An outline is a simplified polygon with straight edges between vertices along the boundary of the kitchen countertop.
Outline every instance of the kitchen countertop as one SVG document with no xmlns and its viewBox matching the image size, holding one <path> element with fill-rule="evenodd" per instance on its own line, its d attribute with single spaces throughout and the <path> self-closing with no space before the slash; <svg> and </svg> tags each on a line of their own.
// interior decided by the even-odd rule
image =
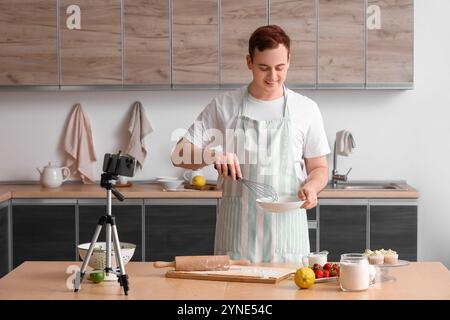
<svg viewBox="0 0 450 320">
<path fill-rule="evenodd" d="M 4 184 L 0 185 L 0 202 L 12 199 L 48 198 L 52 199 L 87 198 L 105 198 L 106 191 L 98 185 L 86 185 L 79 183 L 67 183 L 58 188 L 44 188 L 37 184 Z M 167 199 L 174 198 L 221 198 L 223 192 L 214 190 L 210 191 L 186 190 L 165 192 L 159 184 L 141 183 L 135 183 L 130 187 L 117 188 L 125 197 L 130 199 L 155 198 L 163 198 Z M 319 198 L 360 198 L 364 199 L 371 198 L 380 198 L 384 199 L 388 198 L 397 199 L 403 198 L 415 199 L 419 198 L 419 192 L 404 182 L 404 190 L 351 190 L 326 188 L 318 194 Z"/>
<path fill-rule="evenodd" d="M 66 199 L 71 198 L 105 198 L 106 194 L 106 190 L 97 184 L 93 184 L 87 185 L 79 183 L 64 184 L 58 188 L 45 188 L 37 184 L 0 185 L 0 201 L 11 199 L 50 198 L 62 198 Z M 158 184 L 142 183 L 135 183 L 129 187 L 119 187 L 116 189 L 129 199 L 156 198 L 221 198 L 221 191 L 203 191 L 188 189 L 184 189 L 180 191 L 165 191 Z"/>
<path fill-rule="evenodd" d="M 403 267 L 391 268 L 390 274 L 398 279 L 394 282 L 385 282 L 372 285 L 368 290 L 360 292 L 342 292 L 339 288 L 338 282 L 318 283 L 308 289 L 299 290 L 295 284 L 292 278 L 284 280 L 275 285 L 271 284 L 194 280 L 165 278 L 164 274 L 168 269 L 155 269 L 151 262 L 131 262 L 126 265 L 126 271 L 129 276 L 130 286 L 129 296 L 125 296 L 118 283 L 114 281 L 95 284 L 87 280 L 83 281 L 80 291 L 76 293 L 66 287 L 66 283 L 70 275 L 66 271 L 68 266 L 73 265 L 81 266 L 81 262 L 67 262 L 25 262 L 10 273 L 0 279 L 0 300 L 7 299 L 20 299 L 77 300 L 81 299 L 124 300 L 142 299 L 155 300 L 161 299 L 182 300 L 200 299 L 205 300 L 227 300 L 232 299 L 243 300 L 327 300 L 331 299 L 342 300 L 354 299 L 359 300 L 424 299 L 450 299 L 450 272 L 441 262 L 413 262 Z M 284 264 L 273 264 L 270 266 L 289 266 Z"/>
</svg>

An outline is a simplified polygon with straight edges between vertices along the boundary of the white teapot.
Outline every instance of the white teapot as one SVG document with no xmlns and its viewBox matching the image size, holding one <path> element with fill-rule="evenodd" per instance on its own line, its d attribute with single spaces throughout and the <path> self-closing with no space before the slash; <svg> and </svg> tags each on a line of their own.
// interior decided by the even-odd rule
<svg viewBox="0 0 450 320">
<path fill-rule="evenodd" d="M 50 161 L 47 166 L 44 166 L 42 170 L 38 168 L 37 169 L 40 174 L 40 181 L 42 186 L 52 188 L 56 188 L 62 185 L 63 182 L 67 180 L 70 176 L 70 170 L 66 167 L 62 167 L 52 166 Z"/>
</svg>

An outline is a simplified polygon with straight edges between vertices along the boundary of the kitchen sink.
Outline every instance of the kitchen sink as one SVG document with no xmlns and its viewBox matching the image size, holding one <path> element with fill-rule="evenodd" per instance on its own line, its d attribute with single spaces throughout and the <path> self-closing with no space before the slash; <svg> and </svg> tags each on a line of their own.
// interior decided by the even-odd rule
<svg viewBox="0 0 450 320">
<path fill-rule="evenodd" d="M 360 190 L 407 190 L 406 185 L 401 185 L 397 183 L 389 182 L 342 182 L 337 184 L 337 186 L 332 186 L 331 184 L 326 188 L 333 189 L 339 189 Z"/>
</svg>

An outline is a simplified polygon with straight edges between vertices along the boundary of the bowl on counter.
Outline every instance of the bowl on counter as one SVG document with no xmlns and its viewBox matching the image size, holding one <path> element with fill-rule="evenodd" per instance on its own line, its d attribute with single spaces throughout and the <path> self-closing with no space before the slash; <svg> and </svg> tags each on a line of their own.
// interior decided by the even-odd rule
<svg viewBox="0 0 450 320">
<path fill-rule="evenodd" d="M 165 179 L 160 179 L 162 180 L 158 180 L 158 181 L 162 186 L 165 190 L 172 191 L 177 190 L 177 188 L 185 181 L 178 179 L 179 180 Z"/>
<path fill-rule="evenodd" d="M 270 198 L 259 198 L 255 200 L 261 207 L 270 212 L 281 213 L 294 210 L 300 208 L 304 201 L 303 201 L 298 198 L 294 196 L 282 196 L 284 197 L 279 197 L 278 201 L 274 201 Z"/>
<path fill-rule="evenodd" d="M 156 176 L 156 181 L 158 181 L 158 182 L 162 180 L 181 180 L 178 177 L 174 176 L 158 176 L 157 178 Z"/>
<path fill-rule="evenodd" d="M 106 266 L 106 242 L 97 242 L 94 247 L 91 257 L 89 260 L 88 266 L 94 269 L 104 269 Z M 121 253 L 123 264 L 126 265 L 131 259 L 134 254 L 136 248 L 136 244 L 121 242 L 120 245 L 121 249 Z M 78 245 L 78 252 L 81 259 L 84 260 L 89 248 L 91 242 Z M 116 257 L 114 249 L 114 245 L 115 244 L 111 243 L 111 265 L 113 269 L 117 269 Z M 117 275 L 111 274 L 104 280 L 117 280 Z"/>
</svg>

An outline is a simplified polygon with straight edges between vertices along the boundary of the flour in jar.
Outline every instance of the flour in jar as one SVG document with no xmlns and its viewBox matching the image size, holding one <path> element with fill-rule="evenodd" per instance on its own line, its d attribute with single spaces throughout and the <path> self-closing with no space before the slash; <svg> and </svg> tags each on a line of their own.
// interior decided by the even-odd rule
<svg viewBox="0 0 450 320">
<path fill-rule="evenodd" d="M 362 291 L 368 289 L 370 281 L 370 273 L 369 264 L 366 256 L 359 254 L 344 254 L 341 256 L 340 267 L 340 286 L 343 291 Z"/>
</svg>

